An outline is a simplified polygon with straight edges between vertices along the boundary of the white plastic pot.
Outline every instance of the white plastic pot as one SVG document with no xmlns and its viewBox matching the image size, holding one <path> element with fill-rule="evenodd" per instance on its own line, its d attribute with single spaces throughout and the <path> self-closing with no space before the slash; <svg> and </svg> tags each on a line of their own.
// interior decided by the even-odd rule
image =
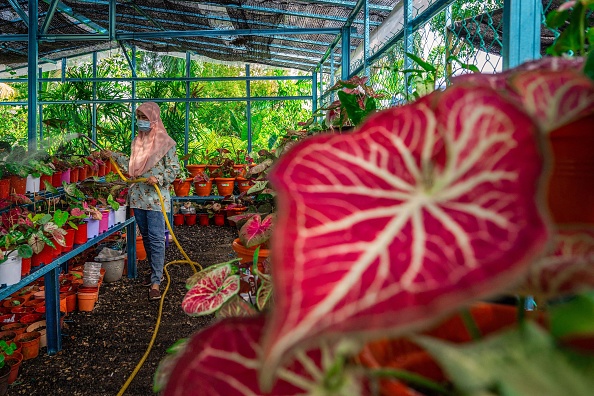
<svg viewBox="0 0 594 396">
<path fill-rule="evenodd" d="M 116 211 L 115 212 L 115 224 L 117 224 L 125 222 L 126 220 L 127 206 L 125 205 L 120 205 L 120 208 Z"/>
<path fill-rule="evenodd" d="M 26 181 L 26 192 L 31 193 L 36 193 L 40 191 L 40 177 L 33 177 L 32 175 L 28 175 Z"/>
<path fill-rule="evenodd" d="M 0 263 L 0 285 L 4 284 L 8 286 L 18 283 L 21 279 L 21 273 L 22 259 L 15 250 L 9 254 L 8 259 L 4 262 Z"/>
</svg>

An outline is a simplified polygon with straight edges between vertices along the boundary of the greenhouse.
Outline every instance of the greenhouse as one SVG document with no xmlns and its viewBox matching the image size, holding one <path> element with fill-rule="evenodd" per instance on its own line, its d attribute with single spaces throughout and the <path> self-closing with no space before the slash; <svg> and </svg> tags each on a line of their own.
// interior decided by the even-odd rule
<svg viewBox="0 0 594 396">
<path fill-rule="evenodd" d="M 1 0 L 0 5 L 0 396 L 7 395 L 464 395 L 591 395 L 594 384 L 594 4 L 593 0 L 300 0 L 296 1 L 76 0 Z"/>
</svg>

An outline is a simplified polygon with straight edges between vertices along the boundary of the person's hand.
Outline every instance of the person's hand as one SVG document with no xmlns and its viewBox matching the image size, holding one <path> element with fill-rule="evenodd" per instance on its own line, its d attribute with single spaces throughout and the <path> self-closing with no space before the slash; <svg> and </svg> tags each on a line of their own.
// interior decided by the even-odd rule
<svg viewBox="0 0 594 396">
<path fill-rule="evenodd" d="M 101 150 L 100 154 L 101 158 L 111 158 L 113 153 L 109 150 L 105 149 L 103 150 Z"/>
<path fill-rule="evenodd" d="M 150 176 L 147 180 L 146 183 L 152 186 L 156 185 L 158 183 L 158 179 L 154 176 Z"/>
</svg>

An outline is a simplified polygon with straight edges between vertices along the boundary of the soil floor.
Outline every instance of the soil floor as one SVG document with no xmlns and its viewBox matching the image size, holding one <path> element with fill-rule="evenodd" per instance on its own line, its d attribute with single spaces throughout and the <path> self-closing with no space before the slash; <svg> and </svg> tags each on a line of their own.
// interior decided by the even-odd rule
<svg viewBox="0 0 594 396">
<path fill-rule="evenodd" d="M 56 355 L 48 356 L 46 348 L 42 348 L 38 357 L 22 363 L 19 379 L 9 387 L 8 396 L 19 395 L 43 396 L 64 395 L 107 396 L 116 395 L 145 353 L 157 321 L 159 301 L 147 301 L 148 289 L 140 283 L 149 272 L 147 261 L 140 261 L 138 267 L 138 279 L 124 278 L 112 283 L 103 283 L 100 289 L 100 297 L 92 312 L 70 312 L 65 319 L 62 342 L 63 349 Z M 181 302 L 186 292 L 185 281 L 192 273 L 191 266 L 185 264 L 168 266 L 172 282 L 165 298 L 160 328 L 153 347 L 146 361 L 126 391 L 125 395 L 152 396 L 153 376 L 159 362 L 165 354 L 167 349 L 179 339 L 187 337 L 210 323 L 213 317 L 189 317 L 181 310 Z M 206 266 L 236 257 L 230 245 L 237 234 L 235 227 L 217 227 L 181 226 L 175 228 L 176 236 L 190 258 Z M 183 259 L 180 253 L 173 243 L 167 249 L 165 262 Z M 165 281 L 160 289 L 165 290 Z"/>
</svg>

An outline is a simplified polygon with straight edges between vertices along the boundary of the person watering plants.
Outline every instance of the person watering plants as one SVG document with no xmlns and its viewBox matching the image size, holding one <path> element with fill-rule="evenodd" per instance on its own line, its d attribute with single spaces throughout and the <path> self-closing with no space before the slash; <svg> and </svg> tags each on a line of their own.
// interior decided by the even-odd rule
<svg viewBox="0 0 594 396">
<path fill-rule="evenodd" d="M 176 151 L 176 143 L 167 133 L 160 117 L 160 108 L 155 102 L 147 102 L 140 105 L 136 110 L 136 123 L 139 132 L 132 142 L 130 158 L 118 153 L 109 153 L 123 170 L 133 178 L 147 178 L 145 183 L 133 183 L 129 189 L 129 198 L 130 208 L 134 209 L 134 215 L 143 240 L 151 270 L 151 274 L 145 279 L 144 286 L 150 286 L 148 296 L 149 300 L 157 300 L 161 299 L 160 284 L 163 279 L 163 273 L 165 254 L 165 223 L 159 198 L 157 193 L 153 186 L 158 185 L 163 196 L 166 212 L 171 211 L 170 204 L 169 185 L 173 182 L 180 170 L 180 166 Z"/>
</svg>

